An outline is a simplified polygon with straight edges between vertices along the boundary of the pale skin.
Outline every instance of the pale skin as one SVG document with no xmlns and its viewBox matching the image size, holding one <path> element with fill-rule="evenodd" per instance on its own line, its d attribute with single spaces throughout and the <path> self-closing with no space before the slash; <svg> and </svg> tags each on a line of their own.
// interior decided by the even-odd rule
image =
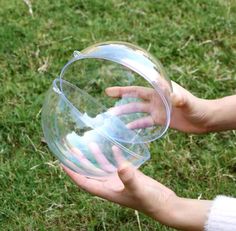
<svg viewBox="0 0 236 231">
<path fill-rule="evenodd" d="M 122 165 L 118 170 L 117 175 L 111 178 L 101 181 L 90 179 L 78 174 L 63 166 L 64 170 L 79 187 L 92 194 L 116 203 L 142 212 L 163 224 L 177 229 L 194 231 L 203 230 L 207 217 L 212 202 L 207 200 L 188 199 L 179 197 L 170 189 L 153 179 L 145 175 L 138 170 L 126 165 Z M 189 133 L 205 133 L 215 131 L 231 130 L 236 129 L 236 95 L 225 97 L 221 99 L 211 100 L 200 99 L 196 97 L 176 83 L 172 82 L 173 86 L 173 92 L 171 96 L 173 110 L 170 126 L 177 130 Z M 153 97 L 152 90 L 147 88 L 132 86 L 134 87 L 114 87 L 106 89 L 107 96 L 118 98 L 125 94 L 130 94 L 134 93 L 138 96 L 144 99 L 145 105 L 138 105 L 139 109 L 143 107 L 146 111 Z M 131 127 L 142 126 L 142 120 L 135 124 L 131 124 Z M 118 152 L 114 146 L 113 153 Z M 148 124 L 147 119 L 144 124 Z"/>
</svg>

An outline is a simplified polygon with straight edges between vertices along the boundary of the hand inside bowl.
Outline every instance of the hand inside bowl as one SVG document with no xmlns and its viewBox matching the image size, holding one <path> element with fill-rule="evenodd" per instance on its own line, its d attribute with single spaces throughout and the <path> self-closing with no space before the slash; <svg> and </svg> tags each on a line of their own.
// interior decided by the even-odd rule
<svg viewBox="0 0 236 231">
<path fill-rule="evenodd" d="M 70 147 L 70 152 L 67 156 L 67 158 L 63 163 L 72 169 L 79 173 L 89 177 L 104 177 L 116 173 L 117 168 L 123 164 L 130 165 L 126 159 L 122 150 L 118 146 L 114 145 L 105 148 L 112 150 L 108 152 L 111 155 L 107 155 L 107 153 L 103 146 L 102 142 L 99 144 L 90 140 L 87 143 L 86 140 L 74 133 L 72 140 L 71 133 L 67 138 L 67 143 Z"/>
<path fill-rule="evenodd" d="M 111 97 L 116 98 L 135 98 L 139 101 L 130 102 L 123 104 L 119 105 L 115 105 L 115 106 L 109 109 L 109 114 L 110 113 L 116 116 L 121 116 L 134 113 L 143 113 L 143 117 L 135 119 L 127 124 L 126 126 L 131 129 L 137 129 L 142 128 L 151 127 L 155 125 L 161 125 L 165 124 L 166 120 L 166 110 L 162 100 L 158 94 L 154 89 L 144 87 L 136 86 L 130 86 L 126 87 L 111 87 L 106 89 L 106 94 Z"/>
</svg>

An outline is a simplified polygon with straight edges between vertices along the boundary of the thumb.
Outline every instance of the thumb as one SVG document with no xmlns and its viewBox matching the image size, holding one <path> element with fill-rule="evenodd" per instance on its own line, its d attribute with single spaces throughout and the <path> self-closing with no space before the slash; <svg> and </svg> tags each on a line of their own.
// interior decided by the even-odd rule
<svg viewBox="0 0 236 231">
<path fill-rule="evenodd" d="M 126 189 L 132 191 L 136 191 L 138 189 L 139 185 L 138 179 L 136 175 L 136 170 L 132 167 L 127 167 L 123 168 L 121 167 L 118 171 L 118 175 L 123 184 L 124 184 L 125 188 Z"/>
</svg>

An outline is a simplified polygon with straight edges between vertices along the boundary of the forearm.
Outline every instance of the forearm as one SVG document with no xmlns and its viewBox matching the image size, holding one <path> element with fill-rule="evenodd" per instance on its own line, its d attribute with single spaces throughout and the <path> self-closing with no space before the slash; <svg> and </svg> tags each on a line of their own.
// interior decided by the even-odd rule
<svg viewBox="0 0 236 231">
<path fill-rule="evenodd" d="M 208 100 L 208 102 L 210 113 L 209 120 L 207 124 L 206 125 L 209 132 L 215 131 L 232 130 L 236 129 L 236 95 L 232 95 L 234 96 L 228 96 L 220 99 L 212 100 Z"/>
</svg>

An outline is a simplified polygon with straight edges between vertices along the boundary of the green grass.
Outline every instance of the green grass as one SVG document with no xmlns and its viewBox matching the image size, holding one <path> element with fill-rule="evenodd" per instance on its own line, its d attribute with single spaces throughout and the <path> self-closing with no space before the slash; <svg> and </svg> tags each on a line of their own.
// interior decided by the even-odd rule
<svg viewBox="0 0 236 231">
<path fill-rule="evenodd" d="M 234 94 L 236 89 L 236 5 L 234 0 L 186 0 L 132 1 L 114 0 L 102 1 L 98 0 L 90 1 L 81 0 L 76 2 L 72 0 L 64 1 L 32 0 L 33 18 L 29 13 L 27 5 L 21 0 L 0 0 L 0 7 L 0 189 L 0 230 L 138 230 L 138 224 L 134 211 L 120 207 L 87 194 L 76 187 L 60 169 L 56 160 L 41 140 L 43 135 L 40 123 L 40 111 L 45 94 L 52 81 L 59 73 L 60 69 L 70 58 L 74 49 L 80 50 L 96 42 L 110 40 L 122 40 L 137 44 L 150 51 L 153 55 L 159 58 L 168 71 L 170 77 L 200 97 L 213 98 Z M 165 137 L 151 144 L 152 159 L 141 169 L 147 174 L 175 190 L 179 195 L 194 198 L 200 197 L 211 199 L 220 194 L 235 196 L 236 174 L 236 132 L 228 132 L 198 136 L 184 134 L 170 129 Z M 142 230 L 171 230 L 140 214 Z"/>
</svg>

